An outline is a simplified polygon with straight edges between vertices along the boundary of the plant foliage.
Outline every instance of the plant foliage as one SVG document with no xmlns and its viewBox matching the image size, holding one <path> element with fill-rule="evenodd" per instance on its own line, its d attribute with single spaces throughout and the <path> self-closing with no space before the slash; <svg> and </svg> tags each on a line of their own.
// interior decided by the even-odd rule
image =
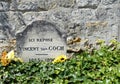
<svg viewBox="0 0 120 84">
<path fill-rule="evenodd" d="M 26 62 L 19 62 L 13 61 L 7 66 L 2 66 L 0 63 L 0 84 L 40 84 L 119 84 L 120 82 L 120 49 L 119 51 L 120 46 L 119 43 L 115 42 L 114 44 L 112 43 L 108 46 L 101 46 L 101 48 L 97 50 L 95 50 L 91 53 L 86 50 L 85 52 L 75 54 L 75 56 L 63 62 L 56 63 L 48 62 L 40 61 L 42 62 L 37 62 L 33 61 L 25 63 Z M 113 48 L 114 46 L 114 50 Z"/>
</svg>

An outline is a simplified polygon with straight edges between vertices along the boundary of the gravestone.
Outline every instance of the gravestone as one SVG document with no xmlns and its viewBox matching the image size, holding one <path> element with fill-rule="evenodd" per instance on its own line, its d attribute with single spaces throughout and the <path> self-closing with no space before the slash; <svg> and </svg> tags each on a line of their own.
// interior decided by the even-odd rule
<svg viewBox="0 0 120 84">
<path fill-rule="evenodd" d="M 53 24 L 49 22 L 43 21 L 36 21 L 31 24 L 32 25 L 27 26 L 27 27 L 24 31 L 20 33 L 16 36 L 17 44 L 17 48 L 18 56 L 22 58 L 23 60 L 27 62 L 28 61 L 34 60 L 38 61 L 41 60 L 45 60 L 50 61 L 50 59 L 52 59 L 60 55 L 65 54 L 66 54 L 66 44 L 65 37 L 63 37 L 63 33 L 64 34 L 66 33 L 61 32 L 59 28 Z"/>
</svg>

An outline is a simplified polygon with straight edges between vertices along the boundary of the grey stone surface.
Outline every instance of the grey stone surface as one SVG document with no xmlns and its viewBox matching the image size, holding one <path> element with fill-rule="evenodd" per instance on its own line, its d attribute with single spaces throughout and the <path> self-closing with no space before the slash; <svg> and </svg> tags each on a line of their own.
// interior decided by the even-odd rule
<svg viewBox="0 0 120 84">
<path fill-rule="evenodd" d="M 90 43 L 94 43 L 97 39 L 103 39 L 107 42 L 109 42 L 110 39 L 116 39 L 120 41 L 120 0 L 1 0 L 0 3 L 0 26 L 2 30 L 6 30 L 8 31 L 7 34 L 9 39 L 14 38 L 19 33 L 24 31 L 27 27 L 29 25 L 33 22 L 35 21 L 42 20 L 47 21 L 53 23 L 60 28 L 61 32 L 62 31 L 66 30 L 68 39 L 72 37 L 74 38 L 78 37 L 82 39 L 83 40 L 88 39 Z M 75 44 L 71 44 L 72 48 L 76 47 L 75 46 L 79 47 L 82 45 L 79 43 Z M 3 36 L 5 35 L 0 34 Z"/>
<path fill-rule="evenodd" d="M 110 5 L 116 3 L 118 3 L 116 2 L 120 0 L 102 0 L 102 4 L 105 5 Z"/>
<path fill-rule="evenodd" d="M 18 10 L 32 10 L 30 11 L 34 10 L 37 10 L 39 6 L 38 7 L 38 3 L 37 0 L 20 0 L 22 1 L 18 2 Z"/>
<path fill-rule="evenodd" d="M 29 11 L 47 11 L 51 9 L 53 9 L 57 7 L 62 7 L 69 8 L 74 7 L 75 3 L 75 0 L 16 0 L 18 1 L 13 0 L 12 4 L 11 5 L 12 7 L 10 8 L 16 8 L 14 7 L 17 3 L 17 9 L 19 10 L 26 11 L 24 10 Z M 17 2 L 16 4 L 14 3 Z"/>
<path fill-rule="evenodd" d="M 9 10 L 9 3 L 7 2 L 0 1 L 0 11 L 5 11 Z"/>
<path fill-rule="evenodd" d="M 59 29 L 59 28 L 52 23 L 44 21 L 40 20 L 42 21 L 36 21 L 31 24 L 32 25 L 27 26 L 27 28 L 22 32 L 18 34 L 17 35 L 17 47 L 18 55 L 22 58 L 23 58 L 24 61 L 39 60 L 45 60 L 52 59 L 60 55 L 66 55 L 66 41 L 64 36 L 63 38 L 63 34 Z"/>
<path fill-rule="evenodd" d="M 79 8 L 89 8 L 96 9 L 99 5 L 101 1 L 102 0 L 76 0 L 77 6 Z"/>
</svg>

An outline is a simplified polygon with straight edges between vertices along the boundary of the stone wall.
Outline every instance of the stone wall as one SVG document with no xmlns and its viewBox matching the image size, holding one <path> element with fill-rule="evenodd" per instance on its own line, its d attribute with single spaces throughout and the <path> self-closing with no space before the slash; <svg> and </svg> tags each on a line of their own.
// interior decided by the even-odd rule
<svg viewBox="0 0 120 84">
<path fill-rule="evenodd" d="M 0 42 L 2 43 L 4 42 L 5 44 L 11 40 L 11 39 L 15 39 L 15 36 L 27 28 L 28 25 L 35 21 L 40 20 L 44 20 L 55 24 L 62 30 L 66 30 L 67 32 L 67 41 L 72 40 L 73 40 L 76 38 L 80 38 L 82 41 L 88 39 L 89 41 L 89 43 L 93 43 L 97 40 L 95 39 L 103 39 L 107 42 L 109 42 L 110 39 L 114 39 L 120 40 L 120 0 L 0 0 Z M 75 46 L 79 47 L 80 44 L 75 44 L 77 43 L 68 46 L 71 47 L 75 47 Z"/>
</svg>

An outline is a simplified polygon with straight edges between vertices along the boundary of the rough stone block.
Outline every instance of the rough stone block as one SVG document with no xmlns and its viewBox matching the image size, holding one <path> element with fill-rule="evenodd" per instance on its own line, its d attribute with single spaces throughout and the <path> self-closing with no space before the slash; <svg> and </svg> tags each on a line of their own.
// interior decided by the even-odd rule
<svg viewBox="0 0 120 84">
<path fill-rule="evenodd" d="M 4 1 L 1 2 L 0 0 L 0 11 L 8 11 L 9 9 L 9 3 L 7 2 L 2 2 Z"/>
</svg>

